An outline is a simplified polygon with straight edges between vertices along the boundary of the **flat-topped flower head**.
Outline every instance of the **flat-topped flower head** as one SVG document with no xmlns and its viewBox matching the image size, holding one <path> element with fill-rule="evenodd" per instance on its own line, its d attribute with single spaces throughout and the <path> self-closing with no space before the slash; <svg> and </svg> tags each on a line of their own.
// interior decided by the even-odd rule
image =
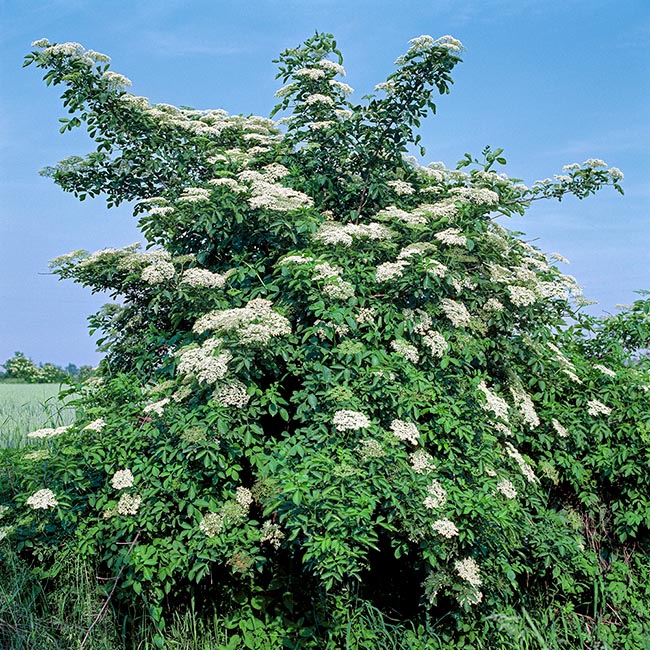
<svg viewBox="0 0 650 650">
<path fill-rule="evenodd" d="M 60 427 L 48 428 L 44 428 L 28 433 L 27 436 L 28 438 L 39 439 L 45 439 L 55 437 L 60 435 L 64 433 L 70 429 L 72 425 L 65 425 Z"/>
<path fill-rule="evenodd" d="M 458 536 L 459 530 L 451 520 L 447 519 L 442 519 L 435 521 L 432 525 L 432 529 L 444 537 L 449 538 L 449 539 Z"/>
<path fill-rule="evenodd" d="M 473 558 L 469 557 L 463 560 L 457 561 L 453 564 L 460 578 L 468 582 L 473 586 L 479 586 L 483 583 L 480 574 L 479 566 Z"/>
<path fill-rule="evenodd" d="M 593 399 L 588 401 L 588 413 L 593 416 L 603 415 L 607 416 L 611 413 L 612 409 L 608 407 L 598 400 Z"/>
<path fill-rule="evenodd" d="M 367 416 L 360 412 L 352 410 L 339 410 L 334 414 L 332 422 L 338 431 L 357 430 L 370 427 L 371 423 Z"/>
<path fill-rule="evenodd" d="M 391 422 L 390 427 L 391 431 L 400 439 L 409 442 L 414 445 L 417 445 L 419 440 L 420 434 L 415 424 L 411 422 L 407 422 L 399 419 L 395 419 Z"/>
<path fill-rule="evenodd" d="M 128 493 L 123 493 L 121 496 L 117 506 L 117 510 L 118 514 L 128 516 L 137 514 L 143 498 L 139 495 L 132 495 Z"/>
<path fill-rule="evenodd" d="M 116 471 L 111 480 L 111 484 L 114 489 L 118 490 L 128 488 L 132 486 L 134 482 L 134 478 L 132 473 L 130 469 L 125 469 Z"/>
<path fill-rule="evenodd" d="M 98 418 L 83 427 L 82 431 L 89 431 L 100 432 L 105 428 L 106 424 L 104 418 Z"/>
<path fill-rule="evenodd" d="M 41 489 L 33 494 L 27 499 L 26 504 L 34 509 L 42 509 L 46 510 L 57 506 L 58 502 L 53 491 L 49 489 Z"/>
</svg>

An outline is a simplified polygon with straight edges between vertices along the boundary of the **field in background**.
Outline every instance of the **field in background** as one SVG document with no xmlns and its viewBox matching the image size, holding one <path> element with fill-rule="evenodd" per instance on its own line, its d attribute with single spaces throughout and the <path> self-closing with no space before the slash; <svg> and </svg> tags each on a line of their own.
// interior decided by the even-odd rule
<svg viewBox="0 0 650 650">
<path fill-rule="evenodd" d="M 6 384 L 0 383 L 0 448 L 7 447 L 21 447 L 30 443 L 25 434 L 43 427 L 54 427 L 72 423 L 74 419 L 74 409 L 58 399 L 59 384 Z"/>
</svg>

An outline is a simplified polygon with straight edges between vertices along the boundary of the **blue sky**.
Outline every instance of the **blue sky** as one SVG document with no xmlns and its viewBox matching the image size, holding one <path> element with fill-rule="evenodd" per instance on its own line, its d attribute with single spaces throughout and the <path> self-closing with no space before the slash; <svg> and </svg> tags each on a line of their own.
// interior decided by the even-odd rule
<svg viewBox="0 0 650 650">
<path fill-rule="evenodd" d="M 104 2 L 85 0 L 0 0 L 0 364 L 19 349 L 38 362 L 96 364 L 100 358 L 87 331 L 86 317 L 107 300 L 48 274 L 48 260 L 76 248 L 92 250 L 142 241 L 128 207 L 107 211 L 102 199 L 80 203 L 37 172 L 67 155 L 87 153 L 93 147 L 82 131 L 60 136 L 58 118 L 64 115 L 56 89 L 46 88 L 37 69 L 20 67 L 32 41 L 46 36 L 53 42 L 75 41 L 112 57 L 112 68 L 133 80 L 132 92 L 158 102 L 224 109 L 232 113 L 270 114 L 277 85 L 273 60 L 281 50 L 301 42 L 316 30 L 334 33 L 346 59 L 347 79 L 359 98 L 392 72 L 394 59 L 407 49 L 407 40 L 422 34 L 453 35 L 465 44 L 464 62 L 455 70 L 452 94 L 438 101 L 438 114 L 422 126 L 427 161 L 443 160 L 450 167 L 466 152 L 477 153 L 487 144 L 505 149 L 508 173 L 530 183 L 559 172 L 564 164 L 597 157 L 625 172 L 624 198 L 610 189 L 584 201 L 538 202 L 526 215 L 503 225 L 523 232 L 545 251 L 561 253 L 573 263 L 565 270 L 577 278 L 589 298 L 599 301 L 592 313 L 613 312 L 617 303 L 631 303 L 637 289 L 650 289 L 650 6 L 646 0 L 390 0 L 257 0 L 234 2 L 215 0 L 137 0 Z"/>
</svg>

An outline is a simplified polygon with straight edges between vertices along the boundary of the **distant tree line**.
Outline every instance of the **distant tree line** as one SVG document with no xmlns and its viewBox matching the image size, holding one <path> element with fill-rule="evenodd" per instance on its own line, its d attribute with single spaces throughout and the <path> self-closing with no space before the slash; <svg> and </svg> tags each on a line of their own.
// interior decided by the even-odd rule
<svg viewBox="0 0 650 650">
<path fill-rule="evenodd" d="M 62 382 L 69 378 L 80 380 L 85 379 L 93 374 L 94 368 L 89 365 L 83 365 L 79 367 L 72 363 L 63 368 L 52 363 L 36 364 L 22 352 L 15 352 L 14 356 L 6 361 L 0 368 L 4 368 L 4 372 L 0 372 L 0 382 L 41 383 L 55 383 Z"/>
</svg>

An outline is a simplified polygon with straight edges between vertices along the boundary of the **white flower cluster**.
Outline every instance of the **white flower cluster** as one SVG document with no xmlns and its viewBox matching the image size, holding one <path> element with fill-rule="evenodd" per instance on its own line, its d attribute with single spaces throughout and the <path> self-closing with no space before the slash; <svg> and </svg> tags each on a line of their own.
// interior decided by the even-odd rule
<svg viewBox="0 0 650 650">
<path fill-rule="evenodd" d="M 349 85 L 336 80 L 330 80 L 329 82 L 330 86 L 340 91 L 344 96 L 348 96 L 354 93 L 354 89 Z"/>
<path fill-rule="evenodd" d="M 234 381 L 220 386 L 218 390 L 214 393 L 213 398 L 218 404 L 224 407 L 232 406 L 238 408 L 242 408 L 251 400 L 246 387 L 242 382 Z"/>
<path fill-rule="evenodd" d="M 611 412 L 613 410 L 597 400 L 593 399 L 588 401 L 588 413 L 593 416 L 604 415 L 609 415 Z"/>
<path fill-rule="evenodd" d="M 594 364 L 594 368 L 598 370 L 605 375 L 611 377 L 616 377 L 616 372 L 613 371 L 605 366 L 601 364 Z"/>
<path fill-rule="evenodd" d="M 407 246 L 402 249 L 398 255 L 398 260 L 402 260 L 407 259 L 416 255 L 423 255 L 432 249 L 436 249 L 435 244 L 430 242 L 424 241 L 422 242 L 416 242 Z"/>
<path fill-rule="evenodd" d="M 286 264 L 305 264 L 314 261 L 314 258 L 310 256 L 298 255 L 291 255 L 284 258 L 277 263 L 282 266 Z"/>
<path fill-rule="evenodd" d="M 148 284 L 158 284 L 164 282 L 173 278 L 175 274 L 175 270 L 174 266 L 171 262 L 163 261 L 159 261 L 144 268 L 141 275 L 141 279 Z"/>
<path fill-rule="evenodd" d="M 267 542 L 277 550 L 281 546 L 284 535 L 279 526 L 270 520 L 266 520 L 262 525 L 260 533 L 260 543 L 264 543 Z"/>
<path fill-rule="evenodd" d="M 192 376 L 200 383 L 209 384 L 213 384 L 225 377 L 228 371 L 228 364 L 232 357 L 230 351 L 225 351 L 215 356 L 215 351 L 221 344 L 223 340 L 216 338 L 209 338 L 201 346 L 188 349 L 179 353 L 179 359 L 177 370 L 179 374 Z"/>
<path fill-rule="evenodd" d="M 224 517 L 219 513 L 210 512 L 203 516 L 202 520 L 199 525 L 199 529 L 208 537 L 211 538 L 216 536 L 222 531 L 224 524 Z"/>
<path fill-rule="evenodd" d="M 114 489 L 118 490 L 127 488 L 132 487 L 134 482 L 134 478 L 132 473 L 130 469 L 116 471 L 111 480 L 111 484 Z"/>
<path fill-rule="evenodd" d="M 448 351 L 450 347 L 444 336 L 439 332 L 434 330 L 430 330 L 423 335 L 422 339 L 423 343 L 429 350 L 433 357 L 441 357 Z"/>
<path fill-rule="evenodd" d="M 450 299 L 446 298 L 440 301 L 440 307 L 445 315 L 455 327 L 463 327 L 469 325 L 471 317 L 467 309 L 464 304 Z"/>
<path fill-rule="evenodd" d="M 265 209 L 283 212 L 290 211 L 313 206 L 313 201 L 308 195 L 276 183 L 277 171 L 272 169 L 267 172 L 260 172 L 252 170 L 245 170 L 238 175 L 239 180 L 250 185 L 251 196 L 248 200 L 249 206 L 255 209 Z"/>
<path fill-rule="evenodd" d="M 211 312 L 203 316 L 195 323 L 193 331 L 199 334 L 209 330 L 217 333 L 230 331 L 234 333 L 242 345 L 267 345 L 272 338 L 291 334 L 291 325 L 288 319 L 272 310 L 272 302 L 260 297 L 249 302 L 245 307 Z"/>
<path fill-rule="evenodd" d="M 417 211 L 413 213 L 410 213 L 395 206 L 389 206 L 377 213 L 376 218 L 389 221 L 398 220 L 410 226 L 416 226 L 425 225 L 427 222 L 427 218 L 422 214 Z"/>
<path fill-rule="evenodd" d="M 363 461 L 373 458 L 379 458 L 385 456 L 386 452 L 380 442 L 374 439 L 365 439 L 360 441 L 357 450 Z"/>
<path fill-rule="evenodd" d="M 437 218 L 443 218 L 452 219 L 457 215 L 458 211 L 454 199 L 443 199 L 433 204 L 425 204 L 420 206 L 414 213 L 422 216 L 427 215 Z"/>
<path fill-rule="evenodd" d="M 27 499 L 26 504 L 34 509 L 44 509 L 46 510 L 50 508 L 56 507 L 58 503 L 52 490 L 48 489 L 41 489 L 32 495 Z"/>
<path fill-rule="evenodd" d="M 504 310 L 504 306 L 498 299 L 491 297 L 493 298 L 489 298 L 483 306 L 483 310 L 486 312 L 499 312 Z"/>
<path fill-rule="evenodd" d="M 521 455 L 514 447 L 511 443 L 507 442 L 506 441 L 505 446 L 507 454 L 516 461 L 522 473 L 529 482 L 537 482 L 538 480 L 529 464 L 525 461 Z"/>
<path fill-rule="evenodd" d="M 424 500 L 424 506 L 428 509 L 438 509 L 445 505 L 447 501 L 447 493 L 443 486 L 438 481 L 434 479 L 431 484 L 427 488 L 427 496 Z"/>
<path fill-rule="evenodd" d="M 445 230 L 435 233 L 434 237 L 446 245 L 450 245 L 465 246 L 467 243 L 467 237 L 461 234 L 460 230 L 456 228 L 449 228 Z"/>
<path fill-rule="evenodd" d="M 452 192 L 459 200 L 476 205 L 491 207 L 498 205 L 499 197 L 497 193 L 491 190 L 484 188 L 474 188 L 460 187 L 452 189 Z"/>
<path fill-rule="evenodd" d="M 370 427 L 371 423 L 367 416 L 360 412 L 351 410 L 340 410 L 335 412 L 332 422 L 338 431 L 356 430 Z"/>
<path fill-rule="evenodd" d="M 164 408 L 170 401 L 169 397 L 158 401 L 147 405 L 143 409 L 143 413 L 153 413 L 160 417 L 163 414 Z"/>
<path fill-rule="evenodd" d="M 446 266 L 438 261 L 431 258 L 427 258 L 424 264 L 426 272 L 439 278 L 444 278 L 448 270 Z"/>
<path fill-rule="evenodd" d="M 49 451 L 46 449 L 40 449 L 36 451 L 26 454 L 22 457 L 27 460 L 43 460 L 50 457 Z"/>
<path fill-rule="evenodd" d="M 236 489 L 236 501 L 242 509 L 244 513 L 248 513 L 249 509 L 253 502 L 252 492 L 247 488 L 241 486 Z"/>
<path fill-rule="evenodd" d="M 528 306 L 535 303 L 537 300 L 537 296 L 535 292 L 527 288 L 517 285 L 507 285 L 507 289 L 510 295 L 510 299 L 513 304 L 518 307 Z"/>
<path fill-rule="evenodd" d="M 223 287 L 227 278 L 228 274 L 221 275 L 221 274 L 214 273 L 206 269 L 196 268 L 192 268 L 184 271 L 181 278 L 181 284 L 185 284 L 192 287 L 221 288 Z"/>
<path fill-rule="evenodd" d="M 91 422 L 82 429 L 84 431 L 88 431 L 101 432 L 105 428 L 106 424 L 104 418 L 98 418 Z"/>
<path fill-rule="evenodd" d="M 211 195 L 211 191 L 206 188 L 191 187 L 183 190 L 182 195 L 178 198 L 178 202 L 193 203 L 209 201 Z"/>
<path fill-rule="evenodd" d="M 27 434 L 28 438 L 44 439 L 54 437 L 59 435 L 65 432 L 72 427 L 71 425 L 67 425 L 54 428 L 43 428 Z"/>
<path fill-rule="evenodd" d="M 539 427 L 540 421 L 536 412 L 532 401 L 529 395 L 526 393 L 521 385 L 510 385 L 510 391 L 516 407 L 519 411 L 524 421 L 533 428 Z"/>
<path fill-rule="evenodd" d="M 132 495 L 124 492 L 120 497 L 117 507 L 117 512 L 121 515 L 136 515 L 142 502 L 142 497 L 139 495 Z"/>
<path fill-rule="evenodd" d="M 307 77 L 313 80 L 318 80 L 323 79 L 326 75 L 325 70 L 314 68 L 308 67 L 304 67 L 293 72 L 293 77 Z"/>
<path fill-rule="evenodd" d="M 225 187 L 237 193 L 248 191 L 248 187 L 237 182 L 234 178 L 224 177 L 220 177 L 209 180 L 208 183 L 216 187 Z"/>
<path fill-rule="evenodd" d="M 378 240 L 389 239 L 394 234 L 390 229 L 378 223 L 374 222 L 367 224 L 352 224 L 354 223 L 343 224 L 331 221 L 325 221 L 313 236 L 316 241 L 320 241 L 326 244 L 335 245 L 351 246 L 355 237 L 358 238 L 367 238 L 371 240 Z"/>
<path fill-rule="evenodd" d="M 409 442 L 414 445 L 417 445 L 420 435 L 418 429 L 414 423 L 404 421 L 399 419 L 396 419 L 391 422 L 390 427 L 391 431 L 400 439 Z"/>
<path fill-rule="evenodd" d="M 395 353 L 414 364 L 417 364 L 419 360 L 419 354 L 416 347 L 402 340 L 393 340 L 391 343 L 391 347 Z"/>
<path fill-rule="evenodd" d="M 562 255 L 558 253 L 553 253 L 551 254 L 550 255 L 550 259 L 565 264 L 570 264 L 570 262 L 567 258 Z"/>
<path fill-rule="evenodd" d="M 375 322 L 376 314 L 374 307 L 364 307 L 360 308 L 355 317 L 355 319 L 358 324 L 371 323 Z"/>
<path fill-rule="evenodd" d="M 118 73 L 109 70 L 102 74 L 101 79 L 114 88 L 118 90 L 123 89 L 132 85 L 132 82 L 126 77 Z"/>
<path fill-rule="evenodd" d="M 568 432 L 566 428 L 556 419 L 552 419 L 552 425 L 555 430 L 560 437 L 568 437 Z"/>
<path fill-rule="evenodd" d="M 411 195 L 415 192 L 415 190 L 412 185 L 407 182 L 400 180 L 392 180 L 388 181 L 387 180 L 387 184 L 398 196 Z"/>
<path fill-rule="evenodd" d="M 410 454 L 411 464 L 413 471 L 419 474 L 427 474 L 431 472 L 435 469 L 435 465 L 431 455 L 423 449 L 417 449 L 416 451 Z"/>
<path fill-rule="evenodd" d="M 333 71 L 334 73 L 344 77 L 346 74 L 345 70 L 342 65 L 336 62 L 326 59 L 322 59 L 316 64 L 320 67 L 325 70 Z"/>
<path fill-rule="evenodd" d="M 517 496 L 517 492 L 512 482 L 506 479 L 502 479 L 497 485 L 497 490 L 507 498 L 509 499 L 513 499 Z"/>
<path fill-rule="evenodd" d="M 417 37 L 410 40 L 411 47 L 409 48 L 409 52 L 425 52 L 431 49 L 435 45 L 435 40 L 429 35 L 423 35 L 418 37 Z"/>
<path fill-rule="evenodd" d="M 340 267 L 330 265 L 328 262 L 322 262 L 315 265 L 314 268 L 315 274 L 312 279 L 316 280 L 325 279 L 338 277 L 342 270 Z"/>
<path fill-rule="evenodd" d="M 149 209 L 148 214 L 152 216 L 163 216 L 172 213 L 174 210 L 174 208 L 170 206 L 157 206 Z"/>
<path fill-rule="evenodd" d="M 460 578 L 468 582 L 473 586 L 480 586 L 482 582 L 478 565 L 473 558 L 469 557 L 463 560 L 455 562 L 454 566 Z"/>
<path fill-rule="evenodd" d="M 452 538 L 458 536 L 459 532 L 457 528 L 454 523 L 450 520 L 445 518 L 445 519 L 436 520 L 432 525 L 433 530 L 437 532 L 444 537 L 448 538 Z"/>
<path fill-rule="evenodd" d="M 334 104 L 334 100 L 330 97 L 326 95 L 316 93 L 308 96 L 304 101 L 306 105 L 322 104 L 323 105 L 331 106 Z"/>
<path fill-rule="evenodd" d="M 438 47 L 442 47 L 445 48 L 451 52 L 458 52 L 464 49 L 464 47 L 461 41 L 449 35 L 445 35 L 435 40 L 434 45 Z"/>
<path fill-rule="evenodd" d="M 346 300 L 354 296 L 355 294 L 354 286 L 349 282 L 338 279 L 334 282 L 330 282 L 324 285 L 322 289 L 324 294 L 332 298 L 337 299 Z"/>
<path fill-rule="evenodd" d="M 499 418 L 500 418 L 506 422 L 508 421 L 508 413 L 509 407 L 506 401 L 492 392 L 486 385 L 485 381 L 482 379 L 477 388 L 485 395 L 486 400 L 485 404 L 481 404 L 483 409 L 491 411 Z"/>
<path fill-rule="evenodd" d="M 380 264 L 376 269 L 376 282 L 380 283 L 389 281 L 397 277 L 401 277 L 405 268 L 408 266 L 408 262 L 403 260 L 395 262 L 388 262 Z"/>
</svg>

